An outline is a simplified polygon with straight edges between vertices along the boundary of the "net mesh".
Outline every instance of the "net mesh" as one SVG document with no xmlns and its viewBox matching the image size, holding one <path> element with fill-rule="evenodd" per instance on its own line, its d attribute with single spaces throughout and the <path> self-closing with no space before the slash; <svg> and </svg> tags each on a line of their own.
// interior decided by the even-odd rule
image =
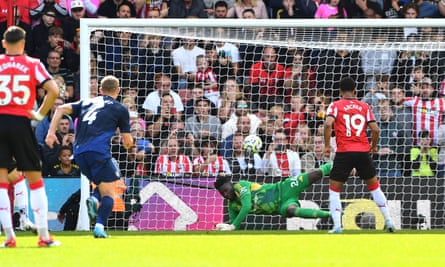
<svg viewBox="0 0 445 267">
<path fill-rule="evenodd" d="M 132 132 L 138 143 L 130 152 L 123 149 L 116 138 L 112 150 L 127 184 L 127 190 L 123 197 L 126 202 L 125 222 L 130 230 L 210 230 L 217 223 L 228 220 L 226 203 L 212 185 L 217 176 L 230 176 L 234 182 L 243 179 L 264 183 L 278 182 L 288 176 L 316 169 L 328 159 L 322 158 L 322 128 L 328 104 L 339 98 L 339 81 L 346 75 L 356 80 L 358 98 L 370 104 L 381 129 L 379 153 L 373 158 L 398 228 L 443 228 L 443 183 L 445 160 L 441 147 L 445 130 L 442 125 L 445 69 L 445 47 L 443 27 L 379 27 L 344 25 L 321 27 L 281 27 L 265 26 L 213 27 L 206 24 L 198 27 L 157 27 L 146 25 L 82 27 L 88 32 L 89 65 L 88 74 L 95 84 L 106 75 L 115 75 L 121 80 L 122 92 L 119 100 L 130 109 Z M 348 182 L 341 196 L 344 208 L 343 223 L 346 229 L 383 228 L 383 219 L 361 180 L 354 175 Z M 249 215 L 241 229 L 327 229 L 332 226 L 329 219 L 286 219 L 279 216 Z M 300 196 L 304 207 L 328 209 L 328 184 L 326 176 Z M 245 155 L 242 146 L 243 139 L 250 134 L 257 134 L 263 140 L 263 148 L 255 155 Z M 418 136 L 427 129 L 432 141 L 425 145 Z M 82 99 L 98 94 L 83 90 Z"/>
</svg>

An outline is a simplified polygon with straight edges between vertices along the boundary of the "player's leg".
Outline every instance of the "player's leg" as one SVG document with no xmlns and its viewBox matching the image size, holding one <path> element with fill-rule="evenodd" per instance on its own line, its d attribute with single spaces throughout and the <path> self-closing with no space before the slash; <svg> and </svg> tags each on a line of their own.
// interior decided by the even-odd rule
<svg viewBox="0 0 445 267">
<path fill-rule="evenodd" d="M 112 211 L 114 203 L 113 195 L 114 193 L 114 184 L 110 182 L 101 182 L 98 186 L 101 197 L 100 201 L 100 205 L 98 210 L 98 214 L 95 226 L 94 233 L 95 237 L 100 238 L 106 238 L 107 236 L 105 233 L 104 229 L 107 224 L 108 219 Z"/>
<path fill-rule="evenodd" d="M 287 203 L 286 209 L 285 213 L 286 217 L 291 217 L 312 218 L 326 218 L 330 216 L 330 215 L 329 211 L 319 210 L 320 209 L 303 208 L 296 202 L 295 201 L 292 203 Z"/>
<path fill-rule="evenodd" d="M 329 233 L 342 233 L 342 226 L 341 222 L 342 210 L 340 195 L 343 186 L 347 179 L 352 168 L 351 161 L 351 153 L 337 153 L 335 157 L 329 179 L 329 209 L 333 222 L 333 228 Z"/>
<path fill-rule="evenodd" d="M 11 213 L 11 206 L 10 199 L 8 193 L 9 182 L 7 178 L 8 174 L 8 170 L 5 168 L 0 168 L 0 222 L 2 226 L 5 233 L 6 238 L 5 242 L 0 244 L 0 247 L 14 247 L 16 246 L 14 229 L 13 229 Z"/>
<path fill-rule="evenodd" d="M 20 215 L 20 226 L 22 230 L 31 230 L 36 233 L 38 233 L 34 225 L 30 220 L 28 214 L 28 203 L 29 199 L 28 192 L 24 176 L 15 168 L 8 173 L 8 180 L 13 184 L 14 188 L 14 193 L 15 203 L 19 211 Z"/>
<path fill-rule="evenodd" d="M 374 201 L 379 208 L 385 220 L 385 229 L 390 232 L 394 232 L 394 226 L 392 222 L 387 204 L 387 199 L 382 190 L 381 189 L 380 184 L 376 175 L 376 170 L 373 163 L 372 159 L 368 153 L 363 153 L 365 154 L 359 156 L 363 159 L 357 161 L 360 163 L 356 168 L 360 176 L 360 178 L 364 180 L 367 186 L 368 190 L 369 190 Z"/>
</svg>

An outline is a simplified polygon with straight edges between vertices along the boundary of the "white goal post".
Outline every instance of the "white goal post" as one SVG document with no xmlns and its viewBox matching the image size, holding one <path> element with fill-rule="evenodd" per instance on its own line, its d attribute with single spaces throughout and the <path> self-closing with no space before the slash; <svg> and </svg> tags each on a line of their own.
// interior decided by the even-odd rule
<svg viewBox="0 0 445 267">
<path fill-rule="evenodd" d="M 161 36 L 167 44 L 161 45 L 160 50 L 169 50 L 168 54 L 181 45 L 181 38 L 192 38 L 204 50 L 206 45 L 218 42 L 253 48 L 257 54 L 251 56 L 245 51 L 240 53 L 239 64 L 231 66 L 238 69 L 233 77 L 237 81 L 249 103 L 249 107 L 264 124 L 275 115 L 269 108 L 280 105 L 283 113 L 292 113 L 291 98 L 301 97 L 307 107 L 304 116 L 318 116 L 319 100 L 327 104 L 338 96 L 338 83 L 341 76 L 349 75 L 357 79 L 359 97 L 367 99 L 378 117 L 382 98 L 391 99 L 391 95 L 383 92 L 374 92 L 379 83 L 388 82 L 388 92 L 394 87 L 403 87 L 406 99 L 416 96 L 429 78 L 438 99 L 445 90 L 445 19 L 328 19 L 273 20 L 221 19 L 81 19 L 80 26 L 81 66 L 80 71 L 81 99 L 90 98 L 90 81 L 92 68 L 98 78 L 116 73 L 107 67 L 119 65 L 123 88 L 143 83 L 132 76 L 132 68 L 140 67 L 139 55 L 128 53 L 136 59 L 124 70 L 124 57 L 107 57 L 116 50 L 106 48 L 121 37 L 114 37 L 116 32 L 129 32 L 128 37 L 138 46 L 145 40 L 144 36 Z M 411 121 L 401 121 L 405 136 L 397 136 L 398 132 L 387 132 L 395 137 L 386 136 L 386 142 L 396 142 L 381 145 L 395 147 L 400 156 L 382 156 L 376 159 L 377 164 L 384 161 L 378 170 L 385 174 L 381 179 L 382 188 L 387 195 L 397 228 L 445 228 L 445 198 L 444 177 L 438 177 L 445 172 L 445 151 L 442 159 L 440 154 L 442 139 L 445 144 L 445 127 L 443 136 L 437 135 L 445 110 L 431 108 L 431 117 L 427 124 L 416 121 L 415 105 L 406 103 L 406 107 L 412 112 Z M 142 230 L 209 230 L 210 225 L 218 222 L 204 220 L 227 219 L 227 211 L 218 195 L 209 194 L 211 199 L 200 199 L 198 208 L 189 203 L 194 194 L 199 198 L 204 197 L 206 193 L 188 193 L 184 197 L 164 179 L 149 180 L 142 177 L 140 187 L 141 210 L 140 221 L 134 217 L 128 228 Z M 370 201 L 370 196 L 359 178 L 349 179 L 342 197 L 345 213 L 342 220 L 346 229 L 366 229 L 363 222 L 374 215 L 374 227 L 383 227 L 382 218 Z M 253 63 L 261 61 L 262 51 L 255 48 L 274 47 L 285 74 L 277 98 L 262 98 L 269 87 L 261 92 L 261 81 L 254 87 L 250 74 Z M 274 217 L 250 216 L 243 229 L 327 229 L 329 222 L 317 220 L 285 220 Z M 433 139 L 435 168 L 429 178 L 421 177 L 412 170 L 416 163 L 412 157 L 417 152 L 410 150 L 417 146 L 416 133 L 429 129 Z M 327 208 L 327 181 L 325 177 L 299 197 L 307 207 Z M 193 86 L 185 72 L 186 87 L 181 87 L 181 75 L 175 72 L 176 59 L 170 58 L 169 74 L 176 77 L 173 90 L 179 93 L 184 104 L 190 99 Z M 85 201 L 89 194 L 89 182 L 82 176 L 81 183 L 82 190 L 78 230 L 90 230 Z M 198 184 L 187 178 L 176 179 L 178 186 L 191 187 L 211 191 L 213 180 L 204 180 L 209 177 L 202 174 L 195 179 L 202 179 Z M 177 218 L 147 215 L 151 212 L 159 212 L 160 207 L 150 208 L 152 196 L 159 196 L 157 202 L 171 204 L 167 212 L 180 214 Z M 102 48 L 92 47 L 92 34 L 97 31 L 112 32 L 108 43 L 102 43 Z M 289 149 L 297 151 L 301 162 L 306 158 L 296 142 L 295 133 L 300 127 L 288 131 Z M 154 75 L 159 71 L 155 65 L 151 74 L 144 76 L 143 89 L 148 93 L 153 92 Z M 300 55 L 305 60 L 297 78 L 294 74 L 293 51 L 302 51 Z M 274 182 L 280 180 L 269 178 L 273 174 L 263 167 L 257 182 Z M 312 135 L 309 140 L 313 142 L 320 120 L 308 124 Z M 420 64 L 424 75 L 417 83 L 414 68 Z M 136 96 L 136 104 L 143 105 L 145 94 Z M 143 220 L 161 220 L 166 220 L 158 224 Z M 346 51 L 346 56 L 339 56 L 336 51 Z M 201 213 L 215 213 L 211 216 L 201 217 Z M 221 144 L 226 135 L 216 137 Z M 229 62 L 235 57 L 226 53 Z M 410 84 L 417 87 L 411 93 Z M 306 149 L 312 151 L 312 143 Z M 224 34 L 216 30 L 223 28 Z M 252 91 L 258 89 L 256 97 Z M 309 171 L 301 167 L 298 171 Z M 434 116 L 438 122 L 433 125 Z M 222 84 L 217 84 L 221 91 Z M 285 116 L 282 123 L 287 122 Z"/>
</svg>

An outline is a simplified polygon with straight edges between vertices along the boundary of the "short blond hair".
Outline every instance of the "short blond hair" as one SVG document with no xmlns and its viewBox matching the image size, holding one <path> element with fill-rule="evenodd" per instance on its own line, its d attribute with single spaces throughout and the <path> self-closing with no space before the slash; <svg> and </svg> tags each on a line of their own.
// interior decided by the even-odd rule
<svg viewBox="0 0 445 267">
<path fill-rule="evenodd" d="M 105 76 L 101 81 L 100 87 L 101 87 L 104 92 L 115 92 L 113 91 L 119 88 L 119 81 L 115 76 L 109 75 L 107 76 Z"/>
</svg>

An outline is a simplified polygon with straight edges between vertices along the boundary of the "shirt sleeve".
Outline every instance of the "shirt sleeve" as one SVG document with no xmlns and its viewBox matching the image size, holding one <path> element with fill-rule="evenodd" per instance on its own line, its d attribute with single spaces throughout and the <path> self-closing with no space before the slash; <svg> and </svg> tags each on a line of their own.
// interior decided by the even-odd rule
<svg viewBox="0 0 445 267">
<path fill-rule="evenodd" d="M 238 183 L 238 184 L 234 186 L 239 186 L 239 192 L 240 196 L 239 197 L 241 201 L 241 208 L 238 213 L 234 219 L 230 218 L 231 224 L 235 225 L 235 229 L 239 229 L 241 222 L 243 222 L 249 213 L 251 209 L 251 193 L 250 186 L 246 184 L 242 184 Z"/>
</svg>

